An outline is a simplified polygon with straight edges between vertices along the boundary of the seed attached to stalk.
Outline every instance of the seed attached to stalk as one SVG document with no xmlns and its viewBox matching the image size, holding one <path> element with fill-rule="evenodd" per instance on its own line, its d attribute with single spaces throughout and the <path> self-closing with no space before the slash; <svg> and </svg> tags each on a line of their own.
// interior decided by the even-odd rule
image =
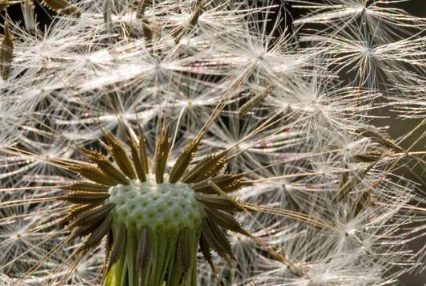
<svg viewBox="0 0 426 286">
<path fill-rule="evenodd" d="M 13 56 L 14 45 L 12 36 L 10 32 L 10 29 L 8 20 L 6 20 L 4 27 L 4 35 L 1 40 L 0 51 L 0 73 L 3 79 L 6 80 L 10 77 L 11 67 Z"/>
<path fill-rule="evenodd" d="M 270 86 L 266 87 L 265 91 L 257 94 L 255 95 L 251 98 L 239 109 L 239 114 L 243 116 L 247 115 L 250 111 L 262 101 L 269 95 L 273 93 L 274 88 L 273 86 Z"/>
<path fill-rule="evenodd" d="M 397 152 L 404 152 L 404 149 L 401 147 L 396 143 L 390 139 L 378 133 L 373 130 L 365 128 L 360 128 L 356 130 L 356 132 L 365 137 L 369 138 L 374 141 L 384 146 Z"/>
<path fill-rule="evenodd" d="M 66 0 L 42 0 L 41 4 L 46 7 L 57 13 L 67 15 L 72 15 L 76 17 L 80 17 L 81 16 L 81 12 L 77 7 Z"/>
</svg>

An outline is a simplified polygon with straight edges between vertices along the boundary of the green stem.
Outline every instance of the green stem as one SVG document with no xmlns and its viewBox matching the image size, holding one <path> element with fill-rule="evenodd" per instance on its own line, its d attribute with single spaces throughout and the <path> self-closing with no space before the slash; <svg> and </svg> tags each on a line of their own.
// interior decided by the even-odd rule
<svg viewBox="0 0 426 286">
<path fill-rule="evenodd" d="M 136 268 L 136 259 L 140 231 L 128 228 L 127 234 L 126 247 L 116 264 L 112 267 L 107 275 L 104 286 L 196 286 L 196 276 L 197 270 L 196 257 L 198 249 L 198 242 L 200 235 L 200 229 L 191 231 L 190 240 L 191 248 L 188 254 L 191 258 L 191 267 L 184 276 L 177 255 L 177 247 L 180 233 L 163 231 L 152 231 L 150 255 L 150 259 L 147 265 L 141 270 Z M 114 239 L 118 231 L 114 227 Z"/>
</svg>

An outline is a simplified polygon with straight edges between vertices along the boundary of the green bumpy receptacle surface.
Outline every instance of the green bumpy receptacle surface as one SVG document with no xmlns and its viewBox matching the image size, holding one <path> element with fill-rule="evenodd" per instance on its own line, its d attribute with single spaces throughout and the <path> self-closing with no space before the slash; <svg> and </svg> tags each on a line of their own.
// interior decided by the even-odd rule
<svg viewBox="0 0 426 286">
<path fill-rule="evenodd" d="M 157 184 L 154 177 L 151 174 L 144 183 L 134 179 L 129 185 L 118 185 L 110 188 L 109 191 L 110 196 L 109 201 L 116 205 L 113 211 L 114 221 L 119 224 L 123 223 L 129 228 L 140 230 L 145 227 L 149 227 L 155 231 L 178 232 L 186 228 L 193 229 L 200 225 L 202 218 L 206 216 L 203 207 L 195 198 L 195 193 L 188 184 L 180 183 L 173 184 L 167 183 Z"/>
</svg>

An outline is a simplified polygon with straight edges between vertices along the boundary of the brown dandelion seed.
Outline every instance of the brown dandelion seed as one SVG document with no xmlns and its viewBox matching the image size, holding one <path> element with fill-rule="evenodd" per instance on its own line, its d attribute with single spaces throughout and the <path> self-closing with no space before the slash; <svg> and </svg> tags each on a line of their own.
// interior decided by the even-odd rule
<svg viewBox="0 0 426 286">
<path fill-rule="evenodd" d="M 112 186 L 119 184 L 119 181 L 115 180 L 115 179 L 108 176 L 104 173 L 96 166 L 90 164 L 84 163 L 80 163 L 79 165 L 69 166 L 65 168 L 69 170 L 80 174 L 83 177 L 92 181 L 96 183 L 105 185 Z"/>
<path fill-rule="evenodd" d="M 82 246 L 82 249 L 86 248 L 93 248 L 97 246 L 101 241 L 104 236 L 106 236 L 111 228 L 113 220 L 111 216 L 107 216 L 102 222 L 90 235 L 84 242 L 84 248 Z"/>
<path fill-rule="evenodd" d="M 148 265 L 148 264 L 151 258 L 152 252 L 152 232 L 150 228 L 148 227 L 144 227 L 141 233 L 138 243 L 136 262 L 136 268 L 142 270 L 149 266 Z"/>
<path fill-rule="evenodd" d="M 13 58 L 13 55 L 14 45 L 12 36 L 10 32 L 9 22 L 10 21 L 6 20 L 4 26 L 4 34 L 1 40 L 0 51 L 0 72 L 3 79 L 6 80 L 9 78 L 11 70 L 11 66 Z"/>
<path fill-rule="evenodd" d="M 62 186 L 61 189 L 65 190 L 74 191 L 78 191 L 97 192 L 107 192 L 110 187 L 109 186 L 101 185 L 93 183 L 85 182 L 77 182 L 70 185 Z"/>
<path fill-rule="evenodd" d="M 206 212 L 208 213 L 208 218 L 219 226 L 225 229 L 238 233 L 248 236 L 250 236 L 250 234 L 241 227 L 241 226 L 233 216 L 226 212 L 210 208 L 206 208 Z"/>
<path fill-rule="evenodd" d="M 112 155 L 116 163 L 119 167 L 122 172 L 129 178 L 133 180 L 134 179 L 136 179 L 136 174 L 130 159 L 129 158 L 126 151 L 124 149 L 120 140 L 115 137 L 112 133 L 108 132 L 104 135 L 109 144 L 109 151 Z"/>
<path fill-rule="evenodd" d="M 96 207 L 101 203 L 97 202 L 96 203 L 86 204 L 78 204 L 69 208 L 66 215 L 59 221 L 59 225 L 60 224 L 66 223 L 76 218 L 81 213 L 90 209 L 94 209 Z"/>
<path fill-rule="evenodd" d="M 255 107 L 261 102 L 269 95 L 271 95 L 274 89 L 274 87 L 273 86 L 270 86 L 266 87 L 265 91 L 259 93 L 255 95 L 251 98 L 244 104 L 243 104 L 239 110 L 239 114 L 242 116 L 244 116 L 246 115 Z"/>
<path fill-rule="evenodd" d="M 357 154 L 353 156 L 353 159 L 358 162 L 366 163 L 370 163 L 375 162 L 381 159 L 384 155 L 382 152 L 378 151 L 373 151 L 364 153 L 360 154 Z"/>
<path fill-rule="evenodd" d="M 223 168 L 226 162 L 226 151 L 221 152 L 221 153 L 213 155 L 209 155 L 197 164 L 189 171 L 182 177 L 182 182 L 187 183 L 196 183 L 207 179 L 213 176 Z"/>
<path fill-rule="evenodd" d="M 111 196 L 106 192 L 99 192 L 77 191 L 70 191 L 66 196 L 60 197 L 58 199 L 67 201 L 76 204 L 90 204 L 95 203 L 102 202 L 109 198 Z"/>
<path fill-rule="evenodd" d="M 81 17 L 81 12 L 77 7 L 66 0 L 44 0 L 40 3 L 44 6 L 59 14 L 70 15 L 77 17 Z"/>
<path fill-rule="evenodd" d="M 150 170 L 149 169 L 149 163 L 146 146 L 146 139 L 144 136 L 140 136 L 139 139 L 139 155 L 143 168 L 143 172 L 144 170 L 145 174 L 148 174 Z"/>
<path fill-rule="evenodd" d="M 154 158 L 154 171 L 156 179 L 157 184 L 164 183 L 164 175 L 166 168 L 171 145 L 171 141 L 169 137 L 170 131 L 170 125 L 165 128 L 161 128 L 160 134 L 160 138 L 157 140 L 157 144 L 155 153 Z"/>
<path fill-rule="evenodd" d="M 191 140 L 184 148 L 184 149 L 179 156 L 174 165 L 172 169 L 170 174 L 169 181 L 171 183 L 176 183 L 183 175 L 186 171 L 192 160 L 194 155 L 197 151 L 199 142 L 195 141 L 196 140 Z"/>
<path fill-rule="evenodd" d="M 182 38 L 191 28 L 196 26 L 202 13 L 202 5 L 201 0 L 196 6 L 194 10 L 191 14 L 190 18 L 188 22 L 180 26 L 175 30 L 172 33 L 172 37 L 176 38 L 175 39 L 175 43 L 178 44 L 181 40 Z"/>
<path fill-rule="evenodd" d="M 117 181 L 121 184 L 125 185 L 129 184 L 129 179 L 124 175 L 122 171 L 117 168 L 110 162 L 106 156 L 100 153 L 96 152 L 87 152 L 85 153 L 92 162 L 96 164 L 101 171 L 106 175 L 112 178 Z"/>
<path fill-rule="evenodd" d="M 206 260 L 210 266 L 213 272 L 216 273 L 216 270 L 214 264 L 212 260 L 211 249 L 206 239 L 202 233 L 199 243 L 200 245 L 200 250 L 203 256 Z"/>
<path fill-rule="evenodd" d="M 177 244 L 177 260 L 182 270 L 183 276 L 187 276 L 186 275 L 191 267 L 192 261 L 191 256 L 187 254 L 190 253 L 192 244 L 191 239 L 191 234 L 189 230 L 187 229 L 183 229 L 185 230 L 182 230 L 179 236 Z"/>
<path fill-rule="evenodd" d="M 115 206 L 115 204 L 113 203 L 108 203 L 101 205 L 92 209 L 89 209 L 80 213 L 71 223 L 67 228 L 71 229 L 76 226 L 81 226 L 93 224 L 100 221 L 106 217 Z"/>
<path fill-rule="evenodd" d="M 221 196 L 213 195 L 197 194 L 196 197 L 197 200 L 208 208 L 227 211 L 228 212 L 242 211 L 243 210 L 240 205 L 236 202 L 227 198 L 225 198 Z"/>
<path fill-rule="evenodd" d="M 203 220 L 202 227 L 202 233 L 208 244 L 211 248 L 217 252 L 219 256 L 220 256 L 226 260 L 230 259 L 235 261 L 236 259 L 233 253 L 229 242 L 225 234 L 213 221 L 208 218 Z"/>
<path fill-rule="evenodd" d="M 118 261 L 125 248 L 127 239 L 127 230 L 124 224 L 121 224 L 118 230 L 117 237 L 116 239 L 113 239 L 111 250 L 109 252 L 107 258 L 107 271 Z"/>
<path fill-rule="evenodd" d="M 368 173 L 376 164 L 378 162 L 376 161 L 363 170 L 362 170 L 355 175 L 351 178 L 347 180 L 344 184 L 342 184 L 338 192 L 338 193 L 333 199 L 334 202 L 338 202 L 344 199 L 347 195 L 351 193 L 353 189 Z"/>
<path fill-rule="evenodd" d="M 138 148 L 139 150 L 139 148 L 136 143 L 130 138 L 128 138 L 128 144 L 131 150 L 131 155 L 133 163 L 135 168 L 136 174 L 138 178 L 141 182 L 144 182 L 148 179 L 146 178 L 147 172 L 147 166 L 144 166 L 145 163 L 142 160 L 139 154 Z"/>
<path fill-rule="evenodd" d="M 395 143 L 395 142 L 388 138 L 372 130 L 365 128 L 360 128 L 356 130 L 356 132 L 365 137 L 369 138 L 377 143 L 378 143 L 384 146 L 397 152 L 405 152 L 405 150 Z"/>
<path fill-rule="evenodd" d="M 244 184 L 242 180 L 243 176 L 242 174 L 225 174 L 223 175 L 219 175 L 209 179 L 193 184 L 192 187 L 194 191 L 207 194 L 214 194 L 218 193 L 211 187 L 208 182 L 211 181 L 219 187 L 224 193 L 232 192 L 236 191 L 241 188 Z"/>
<path fill-rule="evenodd" d="M 359 216 L 358 215 L 359 213 L 369 205 L 370 205 L 370 194 L 368 191 L 364 191 L 357 201 L 353 208 L 353 217 Z"/>
<path fill-rule="evenodd" d="M 143 34 L 148 44 L 149 43 L 156 37 L 156 30 L 154 29 L 154 25 L 147 19 L 146 18 L 142 19 L 142 28 Z"/>
<path fill-rule="evenodd" d="M 71 232 L 70 239 L 74 239 L 78 237 L 84 237 L 90 234 L 97 229 L 102 221 L 87 225 L 73 227 Z"/>
</svg>

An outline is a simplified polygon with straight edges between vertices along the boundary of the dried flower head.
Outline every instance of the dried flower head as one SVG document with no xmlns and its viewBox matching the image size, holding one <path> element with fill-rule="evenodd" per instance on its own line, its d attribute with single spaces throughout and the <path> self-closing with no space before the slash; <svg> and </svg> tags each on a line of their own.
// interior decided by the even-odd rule
<svg viewBox="0 0 426 286">
<path fill-rule="evenodd" d="M 151 0 L 133 1 L 111 0 L 0 1 L 0 11 L 7 11 L 0 49 L 0 271 L 0 284 L 42 286 L 174 286 L 241 285 L 378 286 L 397 284 L 405 273 L 421 268 L 426 251 L 411 250 L 408 244 L 424 237 L 425 212 L 420 184 L 398 172 L 412 165 L 425 167 L 424 150 L 417 150 L 405 141 L 426 126 L 424 120 L 401 138 L 391 138 L 386 129 L 374 126 L 372 119 L 392 102 L 404 118 L 423 118 L 424 111 L 421 86 L 424 81 L 424 21 L 395 8 L 399 1 L 335 0 L 242 1 L 236 0 Z M 40 6 L 48 9 L 55 18 L 44 28 L 37 20 Z M 21 5 L 25 25 L 12 21 L 9 6 Z"/>
<path fill-rule="evenodd" d="M 156 144 L 154 158 L 148 158 L 145 137 L 141 134 L 137 141 L 128 138 L 129 155 L 125 149 L 122 142 L 109 132 L 105 134 L 108 155 L 94 151 L 82 150 L 93 164 L 79 163 L 55 162 L 64 164 L 63 168 L 77 173 L 91 182 L 82 181 L 63 187 L 68 193 L 58 198 L 74 204 L 61 220 L 71 232 L 70 240 L 80 236 L 88 236 L 74 254 L 82 257 L 97 246 L 106 237 L 106 285 L 192 285 L 196 285 L 196 257 L 199 246 L 207 261 L 213 266 L 210 249 L 214 250 L 223 258 L 229 260 L 236 259 L 224 231 L 229 230 L 249 236 L 234 218 L 232 213 L 244 210 L 238 203 L 225 194 L 239 189 L 243 183 L 240 175 L 230 174 L 219 174 L 226 162 L 226 151 L 207 156 L 188 170 L 201 139 L 202 133 L 188 143 L 180 153 L 168 175 L 166 171 L 171 144 L 170 135 L 170 125 L 161 126 Z"/>
</svg>

